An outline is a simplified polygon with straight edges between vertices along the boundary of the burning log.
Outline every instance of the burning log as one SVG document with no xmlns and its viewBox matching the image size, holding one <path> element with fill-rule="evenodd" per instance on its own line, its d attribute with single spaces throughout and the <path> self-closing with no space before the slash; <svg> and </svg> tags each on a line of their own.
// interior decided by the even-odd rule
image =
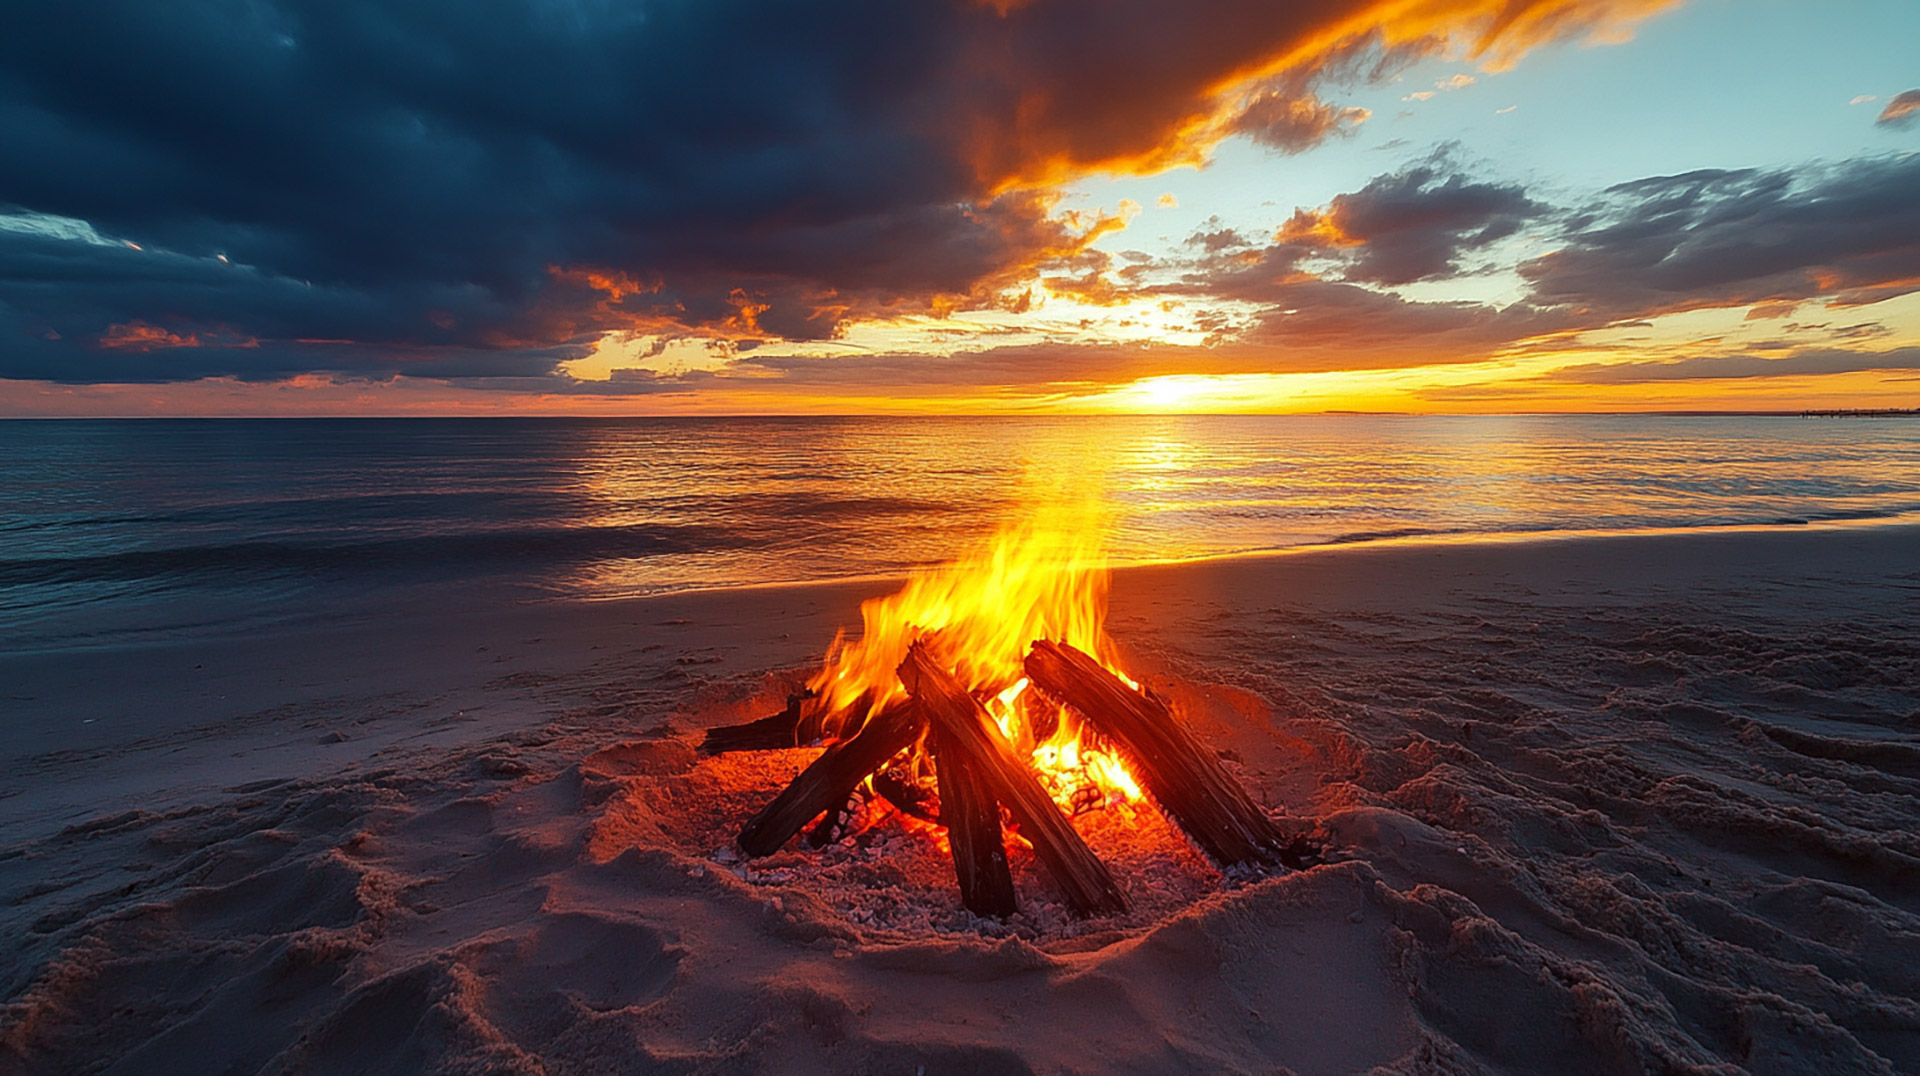
<svg viewBox="0 0 1920 1076">
<path fill-rule="evenodd" d="M 1131 688 L 1087 654 L 1068 645 L 1043 640 L 1035 642 L 1024 664 L 1031 681 L 1048 695 L 1078 711 L 1097 732 L 1118 747 L 1129 767 L 1162 809 L 1220 866 L 1280 865 L 1287 840 L 1211 752 L 1201 745 L 1159 698 Z"/>
<path fill-rule="evenodd" d="M 868 800 L 865 786 L 857 783 L 848 799 L 837 808 L 826 812 L 806 835 L 805 842 L 808 847 L 816 849 L 823 848 L 838 841 L 849 834 Z"/>
<path fill-rule="evenodd" d="M 1001 735 L 992 718 L 953 676 L 928 657 L 922 644 L 914 643 L 897 672 L 935 732 L 940 747 L 964 756 L 992 797 L 1004 805 L 1076 912 L 1087 916 L 1124 912 L 1125 900 L 1104 864 L 1087 846 L 1027 767 Z M 955 809 L 944 801 L 947 791 L 942 785 L 942 815 L 947 821 L 959 872 L 964 876 L 967 868 L 960 865 Z"/>
<path fill-rule="evenodd" d="M 823 722 L 820 713 L 806 713 L 803 703 L 816 697 L 815 691 L 808 689 L 788 696 L 786 707 L 782 712 L 747 723 L 717 727 L 707 731 L 700 750 L 705 754 L 715 755 L 733 751 L 785 749 L 803 745 L 817 739 L 821 733 Z"/>
<path fill-rule="evenodd" d="M 942 816 L 948 829 L 948 839 L 964 906 L 977 915 L 1004 919 L 1019 909 L 1005 850 L 998 803 L 965 751 L 954 744 L 952 734 L 938 729 L 930 737 L 939 788 Z"/>
<path fill-rule="evenodd" d="M 905 702 L 888 705 L 870 716 L 854 736 L 830 747 L 745 825 L 736 843 L 750 857 L 769 855 L 781 847 L 813 819 L 846 803 L 859 783 L 917 740 L 924 720 L 916 706 Z"/>
<path fill-rule="evenodd" d="M 837 809 L 826 813 L 806 837 L 806 845 L 817 850 L 856 833 L 864 809 L 876 795 L 902 814 L 936 825 L 941 822 L 933 797 L 906 774 L 912 765 L 907 756 L 900 756 L 890 765 L 875 771 L 866 782 L 856 785 L 848 800 Z"/>
</svg>

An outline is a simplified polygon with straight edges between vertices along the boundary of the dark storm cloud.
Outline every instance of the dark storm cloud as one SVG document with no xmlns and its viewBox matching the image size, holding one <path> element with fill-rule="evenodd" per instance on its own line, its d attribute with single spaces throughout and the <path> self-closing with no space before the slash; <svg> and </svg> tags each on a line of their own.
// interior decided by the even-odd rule
<svg viewBox="0 0 1920 1076">
<path fill-rule="evenodd" d="M 733 317 L 736 289 L 753 290 L 766 321 L 799 337 L 831 334 L 835 308 L 968 288 L 996 271 L 1064 242 L 1034 199 L 969 206 L 975 181 L 967 162 L 932 151 L 913 117 L 911 85 L 935 55 L 949 8 L 915 14 L 884 4 L 808 8 L 727 4 L 530 3 L 483 6 L 416 0 L 408 3 L 81 3 L 40 6 L 14 15 L 0 52 L 1 201 L 87 221 L 103 232 L 208 264 L 219 253 L 260 272 L 210 275 L 179 288 L 180 265 L 133 266 L 122 260 L 54 290 L 10 274 L 0 286 L 10 320 L 57 323 L 68 346 L 24 369 L 11 350 L 0 373 L 25 376 L 117 377 L 125 360 L 76 346 L 130 320 L 223 323 L 260 338 L 345 338 L 372 345 L 486 348 L 562 344 L 642 316 L 695 324 Z M 610 307 L 554 284 L 553 267 L 611 266 L 670 286 Z M 211 359 L 175 355 L 146 367 L 197 372 Z M 304 302 L 286 292 L 310 280 L 331 297 Z"/>
<path fill-rule="evenodd" d="M 528 371 L 609 328 L 652 324 L 809 338 L 831 336 L 842 320 L 924 308 L 938 296 L 977 302 L 1080 246 L 1033 191 L 1093 168 L 1139 171 L 1196 155 L 1192 132 L 1220 108 L 1220 87 L 1302 50 L 1340 49 L 1408 14 L 1383 0 L 1050 1 L 1027 4 L 861 0 L 805 5 L 723 0 L 533 0 L 480 4 L 449 0 L 75 0 L 15 6 L 0 41 L 0 206 L 87 222 L 103 236 L 137 242 L 162 264 L 136 265 L 81 251 L 63 288 L 17 274 L 0 278 L 0 376 L 123 377 L 135 342 L 148 342 L 143 376 L 190 376 L 221 365 L 252 376 L 297 366 L 298 339 L 349 339 L 362 349 L 312 346 L 314 369 L 408 367 L 429 349 L 523 350 Z M 1655 9 L 1658 1 L 1436 0 L 1390 37 L 1412 43 L 1459 31 L 1496 57 Z M 0 233 L 9 262 L 46 257 L 15 231 Z M 250 271 L 228 275 L 210 268 L 220 254 Z"/>
<path fill-rule="evenodd" d="M 403 281 L 381 287 L 313 283 L 270 274 L 234 262 L 103 242 L 73 241 L 36 232 L 0 231 L 0 369 L 6 376 L 58 380 L 164 380 L 230 374 L 250 378 L 283 376 L 315 368 L 317 356 L 327 369 L 366 374 L 394 373 L 406 367 L 463 373 L 541 373 L 586 349 L 522 338 L 533 314 L 478 286 Z"/>
</svg>

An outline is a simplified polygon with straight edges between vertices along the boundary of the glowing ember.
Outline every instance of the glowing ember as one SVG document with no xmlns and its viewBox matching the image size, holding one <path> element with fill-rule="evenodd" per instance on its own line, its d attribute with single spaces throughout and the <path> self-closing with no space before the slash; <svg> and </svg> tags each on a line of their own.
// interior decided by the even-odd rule
<svg viewBox="0 0 1920 1076">
<path fill-rule="evenodd" d="M 857 638 L 837 637 L 809 687 L 818 694 L 829 737 L 855 730 L 868 714 L 907 695 L 896 671 L 915 639 L 925 639 L 932 652 L 985 707 L 1005 737 L 1031 764 L 1051 797 L 1069 814 L 1135 804 L 1144 798 L 1140 786 L 1116 755 L 1084 737 L 1078 717 L 1030 689 L 1021 661 L 1035 639 L 1063 641 L 1093 656 L 1129 684 L 1105 630 L 1109 578 L 1103 548 L 1105 510 L 1096 504 L 1051 499 L 1022 521 L 999 531 L 981 549 L 951 565 L 916 575 L 897 593 L 862 603 L 863 633 Z"/>
</svg>

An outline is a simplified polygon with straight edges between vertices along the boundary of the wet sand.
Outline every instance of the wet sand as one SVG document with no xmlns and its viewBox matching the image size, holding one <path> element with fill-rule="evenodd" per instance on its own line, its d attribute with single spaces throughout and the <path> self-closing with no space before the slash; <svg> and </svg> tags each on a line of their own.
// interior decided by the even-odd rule
<svg viewBox="0 0 1920 1076">
<path fill-rule="evenodd" d="M 742 863 L 725 848 L 732 829 L 805 761 L 800 753 L 698 758 L 701 729 L 768 710 L 879 583 L 688 594 L 642 601 L 514 605 L 477 593 L 448 608 L 347 610 L 273 633 L 0 657 L 0 703 L 9 743 L 0 798 L 0 927 L 13 942 L 0 979 L 0 1072 L 1043 1072 L 1920 1072 L 1920 527 L 1880 526 L 1350 548 L 1132 569 L 1117 574 L 1110 628 L 1150 684 L 1166 692 L 1287 828 L 1328 841 L 1325 865 L 1258 880 L 1223 879 L 1156 818 L 1087 824 L 1134 898 L 1127 917 L 1074 921 L 1029 862 L 1015 856 L 1024 912 L 1006 925 L 966 917 L 927 838 L 884 826 L 845 846 Z"/>
</svg>

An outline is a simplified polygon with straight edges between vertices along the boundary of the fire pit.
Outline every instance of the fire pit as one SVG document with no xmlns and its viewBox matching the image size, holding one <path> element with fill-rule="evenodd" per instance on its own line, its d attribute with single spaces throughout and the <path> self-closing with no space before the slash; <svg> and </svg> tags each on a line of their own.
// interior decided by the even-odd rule
<svg viewBox="0 0 1920 1076">
<path fill-rule="evenodd" d="M 917 822 L 949 846 L 964 907 L 979 916 L 1005 918 L 1018 910 L 1003 829 L 1003 812 L 1075 913 L 1089 917 L 1121 913 L 1128 903 L 1118 883 L 1072 825 L 1071 817 L 1145 799 L 1160 809 L 1217 867 L 1230 872 L 1281 870 L 1293 854 L 1282 832 L 1162 699 L 1125 674 L 1104 628 L 1108 575 L 1103 561 L 1083 533 L 1037 518 L 1001 533 L 980 552 L 950 567 L 916 576 L 898 593 L 862 604 L 864 630 L 858 638 L 836 637 L 821 668 L 781 713 L 749 723 L 710 729 L 702 748 L 708 754 L 825 745 L 825 751 L 741 828 L 736 844 L 747 857 L 769 856 L 806 830 L 805 843 L 822 848 L 871 823 L 877 807 Z"/>
</svg>

